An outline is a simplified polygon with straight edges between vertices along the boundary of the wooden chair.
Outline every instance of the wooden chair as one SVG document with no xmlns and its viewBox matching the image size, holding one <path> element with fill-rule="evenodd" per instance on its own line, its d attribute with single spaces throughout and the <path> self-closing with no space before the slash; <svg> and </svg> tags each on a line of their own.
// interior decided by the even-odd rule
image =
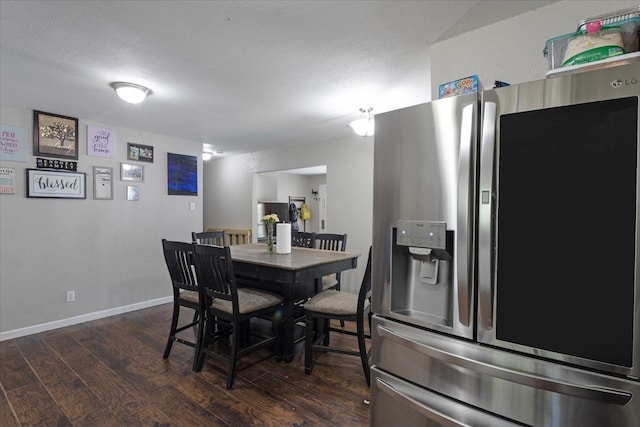
<svg viewBox="0 0 640 427">
<path fill-rule="evenodd" d="M 347 234 L 320 233 L 315 235 L 315 247 L 318 249 L 346 252 Z M 335 289 L 340 291 L 340 273 L 324 276 L 322 282 L 322 290 Z"/>
<path fill-rule="evenodd" d="M 212 228 L 208 228 L 207 231 L 223 231 L 225 234 L 225 241 L 227 245 L 247 244 L 251 242 L 251 229 L 232 229 Z"/>
<path fill-rule="evenodd" d="M 315 233 L 309 232 L 292 231 L 291 238 L 291 243 L 292 247 L 298 247 L 315 248 Z"/>
<path fill-rule="evenodd" d="M 171 352 L 173 342 L 178 342 L 194 348 L 195 352 L 192 369 L 195 370 L 200 352 L 201 340 L 201 333 L 204 328 L 205 314 L 201 304 L 201 291 L 197 282 L 193 266 L 192 249 L 192 244 L 184 242 L 169 241 L 162 239 L 163 250 L 164 256 L 171 280 L 173 293 L 173 312 L 169 335 L 163 356 L 165 360 Z M 194 318 L 187 324 L 178 326 L 181 307 L 185 307 L 194 310 Z M 177 335 L 181 332 L 196 325 L 195 338 L 191 340 Z"/>
<path fill-rule="evenodd" d="M 224 231 L 206 231 L 204 232 L 192 232 L 192 243 L 208 245 L 225 246 L 225 235 Z"/>
<path fill-rule="evenodd" d="M 367 351 L 365 339 L 370 339 L 372 335 L 365 333 L 365 315 L 368 321 L 369 331 L 371 331 L 371 255 L 372 249 L 370 248 L 364 276 L 358 295 L 336 290 L 330 290 L 322 292 L 312 297 L 304 306 L 306 315 L 305 320 L 306 324 L 305 337 L 305 374 L 311 374 L 313 367 L 313 350 L 319 350 L 360 356 L 367 384 L 370 385 L 369 357 L 370 351 Z M 330 332 L 333 332 L 357 336 L 359 351 L 354 351 L 330 346 Z M 331 319 L 356 322 L 356 332 L 330 327 Z M 314 331 L 315 322 L 323 324 Z"/>
<path fill-rule="evenodd" d="M 204 304 L 203 308 L 207 311 L 205 328 L 202 333 L 203 340 L 197 363 L 196 372 L 201 370 L 207 355 L 228 363 L 227 382 L 227 390 L 232 387 L 235 375 L 237 360 L 243 355 L 269 345 L 274 345 L 278 349 L 279 316 L 274 314 L 282 308 L 282 297 L 271 293 L 250 288 L 237 288 L 229 247 L 208 246 L 193 244 L 193 251 L 197 278 L 207 298 L 212 301 L 210 305 Z M 257 335 L 259 340 L 241 348 L 241 342 L 250 340 L 250 321 L 253 317 L 270 315 L 272 319 L 273 334 L 267 336 Z M 229 336 L 230 333 L 231 339 L 230 356 L 208 346 Z M 217 327 L 220 322 L 222 327 Z"/>
</svg>

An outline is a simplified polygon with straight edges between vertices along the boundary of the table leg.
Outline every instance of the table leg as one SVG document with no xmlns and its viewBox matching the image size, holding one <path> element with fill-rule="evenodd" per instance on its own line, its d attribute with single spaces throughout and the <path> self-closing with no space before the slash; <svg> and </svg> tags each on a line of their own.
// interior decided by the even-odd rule
<svg viewBox="0 0 640 427">
<path fill-rule="evenodd" d="M 280 351 L 280 360 L 286 363 L 290 363 L 294 357 L 294 307 L 292 299 L 288 297 L 285 301 L 283 308 L 283 316 L 281 324 L 281 333 L 280 342 L 281 346 Z"/>
</svg>

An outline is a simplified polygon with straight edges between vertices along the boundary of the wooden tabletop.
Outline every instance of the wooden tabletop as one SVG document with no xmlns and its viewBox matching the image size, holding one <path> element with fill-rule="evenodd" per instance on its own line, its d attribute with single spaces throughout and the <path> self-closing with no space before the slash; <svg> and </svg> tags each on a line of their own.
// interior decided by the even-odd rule
<svg viewBox="0 0 640 427">
<path fill-rule="evenodd" d="M 267 252 L 266 244 L 254 244 L 230 245 L 231 255 L 234 261 L 249 262 L 254 264 L 290 270 L 295 270 L 320 265 L 331 262 L 346 260 L 359 257 L 360 253 L 333 251 L 295 247 L 291 248 L 292 252 L 289 254 L 280 254 Z"/>
</svg>

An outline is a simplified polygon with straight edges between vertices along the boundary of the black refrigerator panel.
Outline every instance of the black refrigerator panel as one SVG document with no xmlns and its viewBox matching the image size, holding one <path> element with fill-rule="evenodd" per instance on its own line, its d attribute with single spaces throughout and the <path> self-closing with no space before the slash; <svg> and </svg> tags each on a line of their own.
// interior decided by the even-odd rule
<svg viewBox="0 0 640 427">
<path fill-rule="evenodd" d="M 638 280 L 638 192 L 639 86 L 640 64 L 560 77 L 489 91 L 483 94 L 483 127 L 481 141 L 480 188 L 478 240 L 478 338 L 480 342 L 592 369 L 637 378 L 640 374 L 640 347 L 637 328 L 640 314 Z"/>
</svg>

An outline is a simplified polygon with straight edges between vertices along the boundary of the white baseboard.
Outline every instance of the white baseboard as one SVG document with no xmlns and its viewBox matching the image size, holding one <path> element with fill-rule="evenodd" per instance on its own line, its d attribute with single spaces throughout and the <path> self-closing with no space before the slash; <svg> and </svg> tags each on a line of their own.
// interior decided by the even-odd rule
<svg viewBox="0 0 640 427">
<path fill-rule="evenodd" d="M 0 332 L 0 341 L 3 341 L 55 329 L 116 315 L 172 302 L 174 298 L 171 296 L 164 297 L 124 306 L 81 315 L 69 318 L 46 323 L 13 330 L 4 332 Z"/>
</svg>

